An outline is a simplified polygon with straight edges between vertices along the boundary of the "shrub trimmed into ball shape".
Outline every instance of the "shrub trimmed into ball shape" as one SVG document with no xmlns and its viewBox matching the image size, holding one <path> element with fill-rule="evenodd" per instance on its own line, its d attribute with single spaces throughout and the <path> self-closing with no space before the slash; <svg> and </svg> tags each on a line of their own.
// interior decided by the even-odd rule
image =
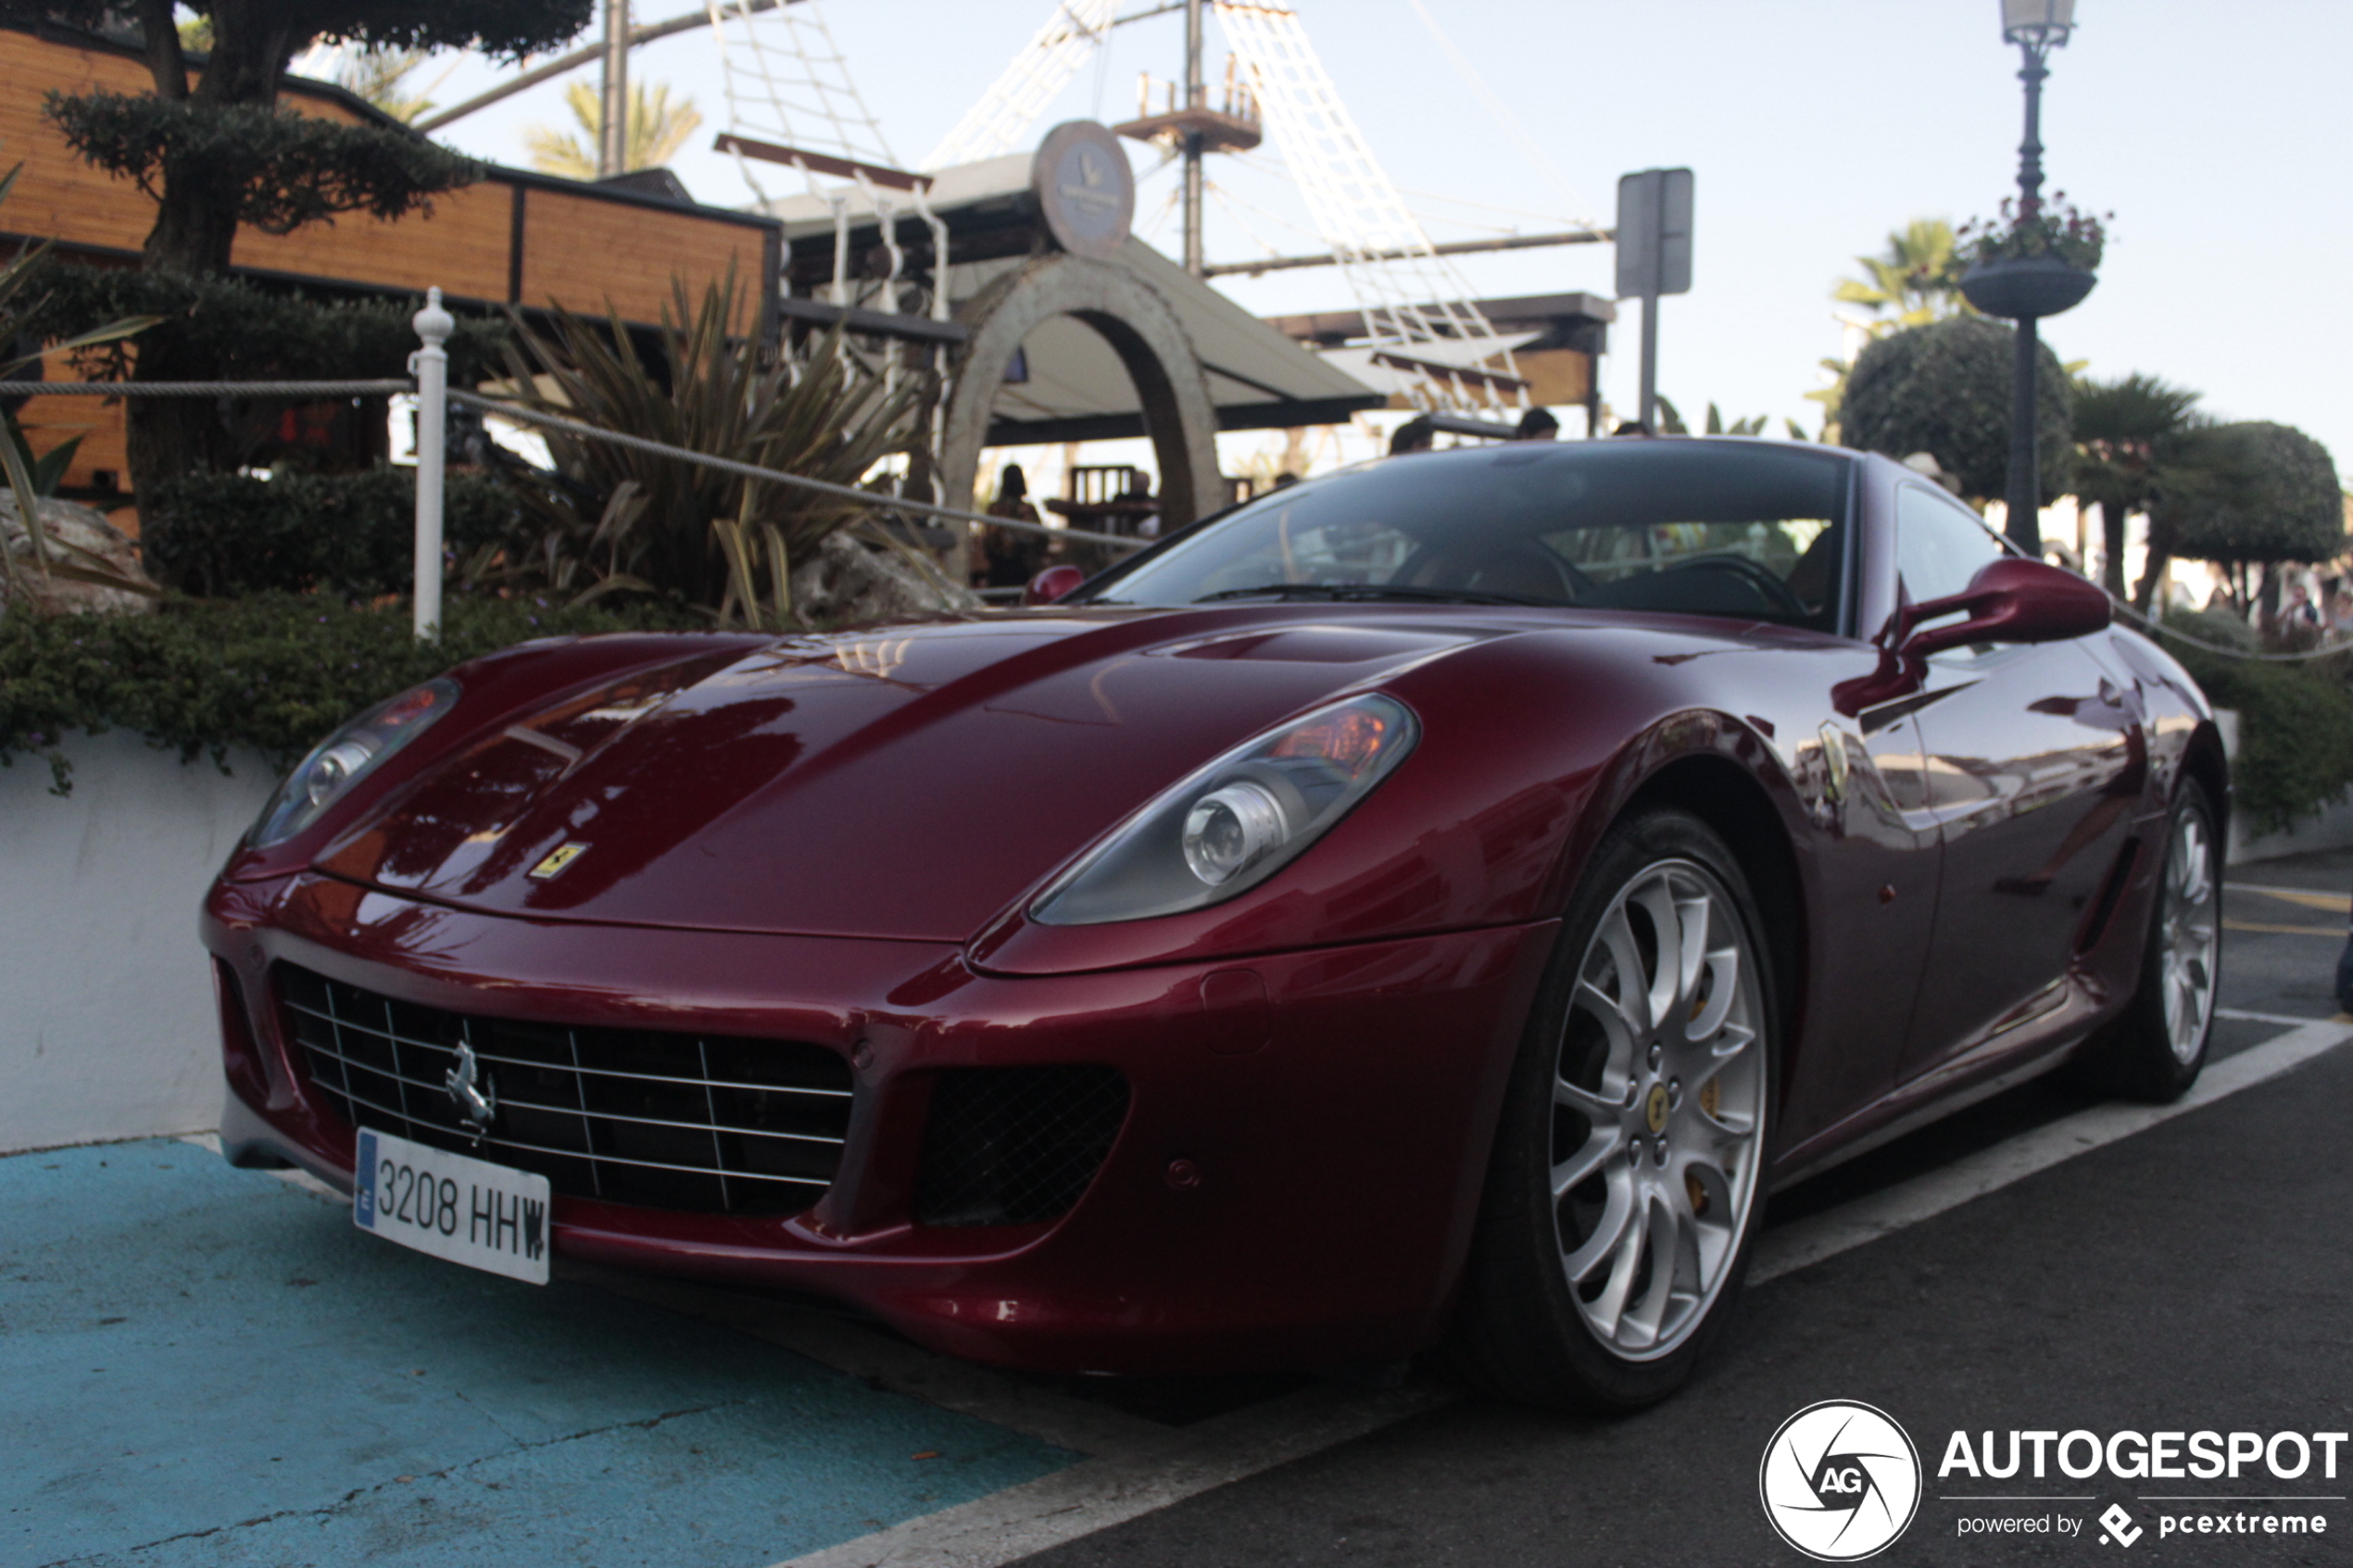
<svg viewBox="0 0 2353 1568">
<path fill-rule="evenodd" d="M 1901 458 L 1925 450 L 1959 481 L 1963 494 L 1980 499 L 2000 498 L 2007 488 L 2014 357 L 2014 329 L 1983 317 L 1955 317 L 1892 334 L 1867 345 L 1853 366 L 1840 409 L 1843 443 L 1848 446 Z M 2068 380 L 2055 353 L 2042 345 L 2037 386 L 2041 489 L 2045 501 L 2067 490 L 2072 457 Z"/>
<path fill-rule="evenodd" d="M 2210 447 L 2214 482 L 2184 488 L 2184 495 L 2169 506 L 2177 526 L 2175 554 L 2221 562 L 2316 562 L 2334 558 L 2346 547 L 2345 504 L 2336 469 L 2326 446 L 2295 428 L 2264 420 L 2223 425 L 2200 433 Z"/>
</svg>

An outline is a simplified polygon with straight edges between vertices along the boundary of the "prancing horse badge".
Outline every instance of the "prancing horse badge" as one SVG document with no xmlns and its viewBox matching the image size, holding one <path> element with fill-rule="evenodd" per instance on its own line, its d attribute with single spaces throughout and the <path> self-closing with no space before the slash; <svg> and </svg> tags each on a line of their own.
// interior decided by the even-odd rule
<svg viewBox="0 0 2353 1568">
<path fill-rule="evenodd" d="M 528 872 L 527 876 L 534 880 L 549 880 L 562 872 L 586 850 L 587 845 L 578 842 L 567 842 L 551 851 Z"/>
</svg>

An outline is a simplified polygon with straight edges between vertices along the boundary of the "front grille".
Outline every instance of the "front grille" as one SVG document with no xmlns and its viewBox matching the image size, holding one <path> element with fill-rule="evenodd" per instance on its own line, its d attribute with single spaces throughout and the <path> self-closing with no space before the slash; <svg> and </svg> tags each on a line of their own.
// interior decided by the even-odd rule
<svg viewBox="0 0 2353 1568">
<path fill-rule="evenodd" d="M 932 1093 L 914 1212 L 919 1223 L 936 1225 L 977 1225 L 1034 1223 L 1060 1217 L 1076 1204 L 1103 1162 L 1126 1116 L 1130 1091 L 1123 1073 L 1108 1066 L 959 1069 L 939 1073 Z"/>
<path fill-rule="evenodd" d="M 285 1022 L 315 1096 L 344 1121 L 543 1174 L 558 1194 L 666 1210 L 752 1214 L 797 1213 L 812 1205 L 831 1183 L 840 1158 L 851 1101 L 849 1065 L 836 1052 L 810 1044 L 627 1029 L 573 1027 L 462 1014 L 409 1004 L 283 964 L 277 972 Z M 496 1107 L 490 1125 L 479 1138 L 463 1119 L 447 1084 L 461 1045 L 471 1047 Z"/>
</svg>

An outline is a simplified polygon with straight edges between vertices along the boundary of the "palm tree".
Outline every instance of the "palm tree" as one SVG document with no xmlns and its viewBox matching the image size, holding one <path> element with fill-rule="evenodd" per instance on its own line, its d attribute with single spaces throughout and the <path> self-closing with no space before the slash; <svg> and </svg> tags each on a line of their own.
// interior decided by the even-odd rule
<svg viewBox="0 0 2353 1568">
<path fill-rule="evenodd" d="M 625 127 L 624 172 L 663 167 L 703 120 L 688 97 L 673 102 L 667 83 L 632 83 Z M 602 103 L 597 91 L 586 82 L 575 82 L 567 88 L 566 100 L 582 135 L 575 136 L 538 123 L 525 128 L 522 135 L 538 171 L 587 181 L 598 177 L 597 149 L 602 135 Z"/>
<path fill-rule="evenodd" d="M 1959 267 L 1953 227 L 1942 219 L 1916 219 L 1900 231 L 1891 232 L 1881 255 L 1856 257 L 1866 277 L 1840 279 L 1831 294 L 1836 301 L 1869 307 L 1874 319 L 1859 324 L 1874 341 L 1894 331 L 1924 325 L 1951 316 L 1976 314 L 1958 291 Z M 1803 395 L 1824 406 L 1823 441 L 1834 441 L 1851 361 L 1825 357 L 1819 364 L 1834 377 L 1831 384 Z"/>
<path fill-rule="evenodd" d="M 406 79 L 427 58 L 427 50 L 387 47 L 354 51 L 346 55 L 336 74 L 337 83 L 403 123 L 410 123 L 434 106 L 424 94 L 406 94 L 402 90 Z"/>
<path fill-rule="evenodd" d="M 2127 513 L 2149 508 L 2169 483 L 2161 466 L 2178 467 L 2192 456 L 2179 440 L 2196 422 L 2194 409 L 2201 395 L 2137 372 L 2113 382 L 2078 381 L 2074 399 L 2075 470 L 2074 493 L 2081 503 L 2100 507 L 2104 548 L 2103 583 L 2113 596 L 2124 596 L 2123 558 Z M 2171 487 L 2180 488 L 2183 476 L 2173 475 Z"/>
<path fill-rule="evenodd" d="M 1840 302 L 1866 306 L 1879 318 L 1868 325 L 1874 338 L 1901 328 L 1922 325 L 1952 315 L 1974 313 L 1959 293 L 1955 235 L 1950 223 L 1939 219 L 1915 219 L 1903 231 L 1891 232 L 1882 254 L 1856 258 L 1869 280 L 1841 279 L 1831 295 Z"/>
</svg>

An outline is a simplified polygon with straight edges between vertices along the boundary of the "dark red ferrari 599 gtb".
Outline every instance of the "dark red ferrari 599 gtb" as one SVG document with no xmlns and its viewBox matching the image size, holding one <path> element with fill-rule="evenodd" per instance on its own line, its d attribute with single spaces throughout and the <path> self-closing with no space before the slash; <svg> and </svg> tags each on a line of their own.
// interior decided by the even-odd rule
<svg viewBox="0 0 2353 1568">
<path fill-rule="evenodd" d="M 1167 1374 L 1386 1361 L 1442 1345 L 1476 1381 L 1515 1399 L 1613 1409 L 1662 1398 L 1723 1327 L 1771 1189 L 2032 1073 L 2070 1063 L 2133 1095 L 2178 1096 L 2201 1069 L 2215 991 L 2226 765 L 2209 709 L 2189 678 L 2078 578 L 2009 553 L 1968 508 L 1887 459 L 1791 443 L 1672 439 L 1507 445 L 1396 458 L 1284 489 L 1174 535 L 1050 606 L 817 635 L 620 635 L 532 644 L 468 664 L 352 721 L 292 774 L 210 892 L 202 924 L 219 975 L 233 1160 L 296 1163 L 354 1193 L 358 1223 L 444 1257 L 539 1279 L 553 1254 L 833 1298 L 950 1353 L 1029 1368 Z"/>
</svg>

